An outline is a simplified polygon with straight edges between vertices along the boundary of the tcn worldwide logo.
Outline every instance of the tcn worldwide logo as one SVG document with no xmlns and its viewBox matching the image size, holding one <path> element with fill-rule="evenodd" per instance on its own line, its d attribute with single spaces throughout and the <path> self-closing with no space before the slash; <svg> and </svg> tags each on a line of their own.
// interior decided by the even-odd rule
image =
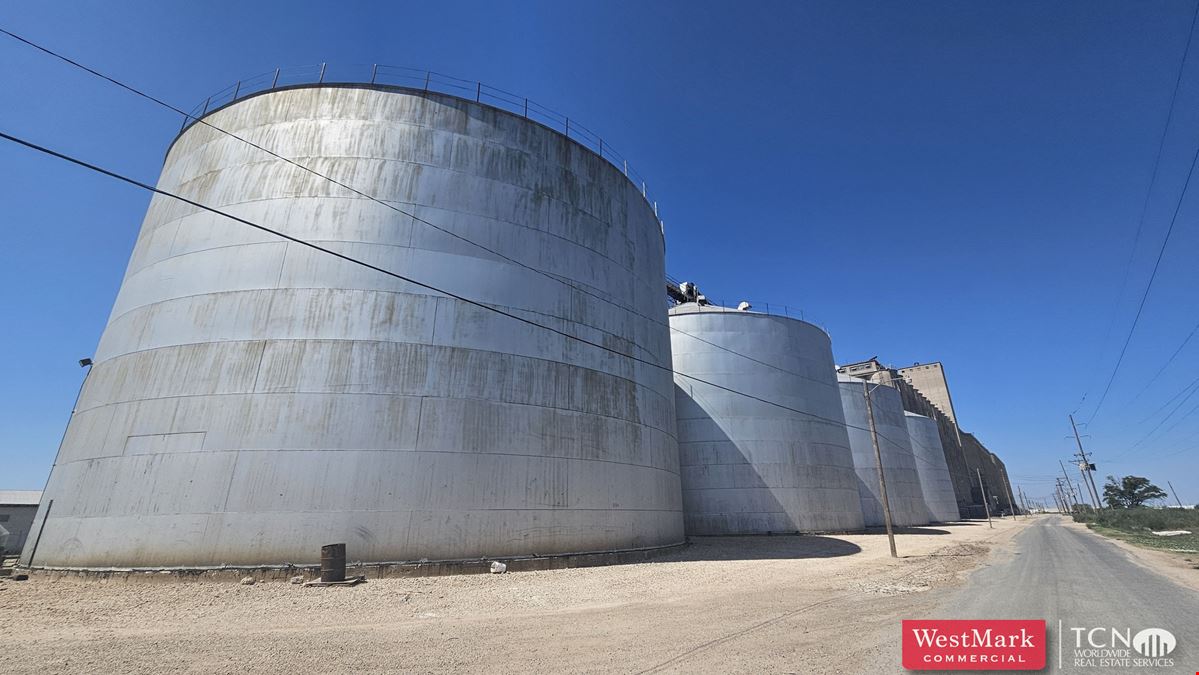
<svg viewBox="0 0 1199 675">
<path fill-rule="evenodd" d="M 903 620 L 902 625 L 902 658 L 904 668 L 911 670 L 1040 670 L 1046 666 L 1046 624 L 1044 620 Z"/>
<path fill-rule="evenodd" d="M 1068 664 L 1074 667 L 1118 668 L 1126 671 L 1141 668 L 1175 667 L 1175 660 L 1169 656 L 1177 646 L 1177 639 L 1170 631 L 1159 628 L 1147 628 L 1134 632 L 1133 628 L 1097 627 L 1075 627 L 1065 627 L 1062 632 L 1064 648 L 1059 656 L 1060 665 Z"/>
</svg>

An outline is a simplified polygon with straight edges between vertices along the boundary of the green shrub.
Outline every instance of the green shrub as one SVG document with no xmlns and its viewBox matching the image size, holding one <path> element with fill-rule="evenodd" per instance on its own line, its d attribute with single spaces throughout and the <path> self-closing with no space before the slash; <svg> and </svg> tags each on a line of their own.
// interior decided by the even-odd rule
<svg viewBox="0 0 1199 675">
<path fill-rule="evenodd" d="M 1199 531 L 1199 509 L 1158 509 L 1141 507 L 1130 509 L 1108 509 L 1082 512 L 1074 516 L 1075 522 L 1090 523 L 1128 532 L 1137 532 L 1171 530 L 1184 530 Z"/>
</svg>

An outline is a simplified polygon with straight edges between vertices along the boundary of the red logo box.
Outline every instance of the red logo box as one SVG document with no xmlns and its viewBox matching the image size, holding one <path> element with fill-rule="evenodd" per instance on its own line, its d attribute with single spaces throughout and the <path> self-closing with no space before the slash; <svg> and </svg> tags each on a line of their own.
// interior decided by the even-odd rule
<svg viewBox="0 0 1199 675">
<path fill-rule="evenodd" d="M 1044 620 L 903 620 L 902 625 L 902 661 L 904 669 L 913 670 L 1042 670 L 1047 663 L 1046 624 Z"/>
</svg>

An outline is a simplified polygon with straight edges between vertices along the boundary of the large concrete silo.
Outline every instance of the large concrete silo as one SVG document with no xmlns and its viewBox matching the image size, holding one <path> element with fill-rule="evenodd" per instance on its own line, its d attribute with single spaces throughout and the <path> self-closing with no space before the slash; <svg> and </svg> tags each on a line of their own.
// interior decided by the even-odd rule
<svg viewBox="0 0 1199 675">
<path fill-rule="evenodd" d="M 194 567 L 314 562 L 322 544 L 345 541 L 351 561 L 397 561 L 600 551 L 669 545 L 683 541 L 673 387 L 669 370 L 649 367 L 264 233 L 165 197 L 154 196 L 37 517 L 45 522 L 33 567 Z M 208 121 L 520 262 L 529 269 L 450 236 L 197 123 L 179 135 L 167 155 L 158 186 L 250 220 L 662 366 L 670 367 L 670 345 L 663 307 L 664 242 L 654 210 L 622 172 L 573 140 L 520 116 L 452 96 L 392 87 L 314 85 L 280 89 L 245 98 L 207 115 Z"/>
<path fill-rule="evenodd" d="M 870 397 L 894 526 L 926 525 L 929 521 L 899 392 L 892 387 L 870 383 L 852 376 L 838 375 L 840 391 L 859 488 L 863 513 L 867 526 L 881 526 L 885 523 L 878 472 L 878 463 L 870 432 L 863 383 L 871 388 Z"/>
<path fill-rule="evenodd" d="M 816 326 L 789 318 L 689 303 L 670 309 L 672 352 L 674 361 L 684 508 L 688 535 L 712 535 L 855 530 L 863 526 L 855 475 L 838 394 L 829 337 Z M 761 401 L 734 392 L 748 393 Z M 781 404 L 790 410 L 763 401 Z"/>
<path fill-rule="evenodd" d="M 960 516 L 952 480 L 941 442 L 939 430 L 935 421 L 928 417 L 905 411 L 905 418 L 916 463 L 916 467 L 930 522 L 949 522 L 959 520 Z"/>
</svg>

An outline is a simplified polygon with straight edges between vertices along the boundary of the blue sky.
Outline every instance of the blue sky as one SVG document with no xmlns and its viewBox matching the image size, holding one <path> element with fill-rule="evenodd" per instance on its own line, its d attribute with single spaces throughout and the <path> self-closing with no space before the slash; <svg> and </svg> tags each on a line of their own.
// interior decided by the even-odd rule
<svg viewBox="0 0 1199 675">
<path fill-rule="evenodd" d="M 238 79 L 283 65 L 388 63 L 437 70 L 528 95 L 598 130 L 648 178 L 667 226 L 668 270 L 727 303 L 746 299 L 797 306 L 831 333 L 840 363 L 877 356 L 896 365 L 941 360 L 947 368 L 961 424 L 1004 458 L 1014 481 L 1032 496 L 1048 496 L 1059 460 L 1072 452 L 1067 412 L 1089 420 L 1126 334 L 1199 140 L 1199 44 L 1189 58 L 1139 246 L 1132 247 L 1194 6 L 1182 0 L 1142 3 L 1083 0 L 1077 2 L 479 3 L 139 2 L 9 3 L 0 12 L 0 24 L 187 108 Z M 5 319 L 0 350 L 0 488 L 41 488 L 83 374 L 75 361 L 92 353 L 103 328 L 149 198 L 145 193 L 0 143 L 0 201 L 5 237 L 0 284 Z M 1184 502 L 1199 502 L 1199 415 L 1191 398 L 1158 431 L 1133 449 L 1179 401 L 1151 415 L 1199 375 L 1199 338 L 1139 397 L 1138 393 L 1199 320 L 1194 257 L 1199 238 L 1199 195 L 1186 199 L 1151 296 L 1109 397 L 1085 432 L 1102 473 L 1134 473 L 1177 486 Z M 180 118 L 0 36 L 0 128 L 154 182 Z"/>
</svg>

